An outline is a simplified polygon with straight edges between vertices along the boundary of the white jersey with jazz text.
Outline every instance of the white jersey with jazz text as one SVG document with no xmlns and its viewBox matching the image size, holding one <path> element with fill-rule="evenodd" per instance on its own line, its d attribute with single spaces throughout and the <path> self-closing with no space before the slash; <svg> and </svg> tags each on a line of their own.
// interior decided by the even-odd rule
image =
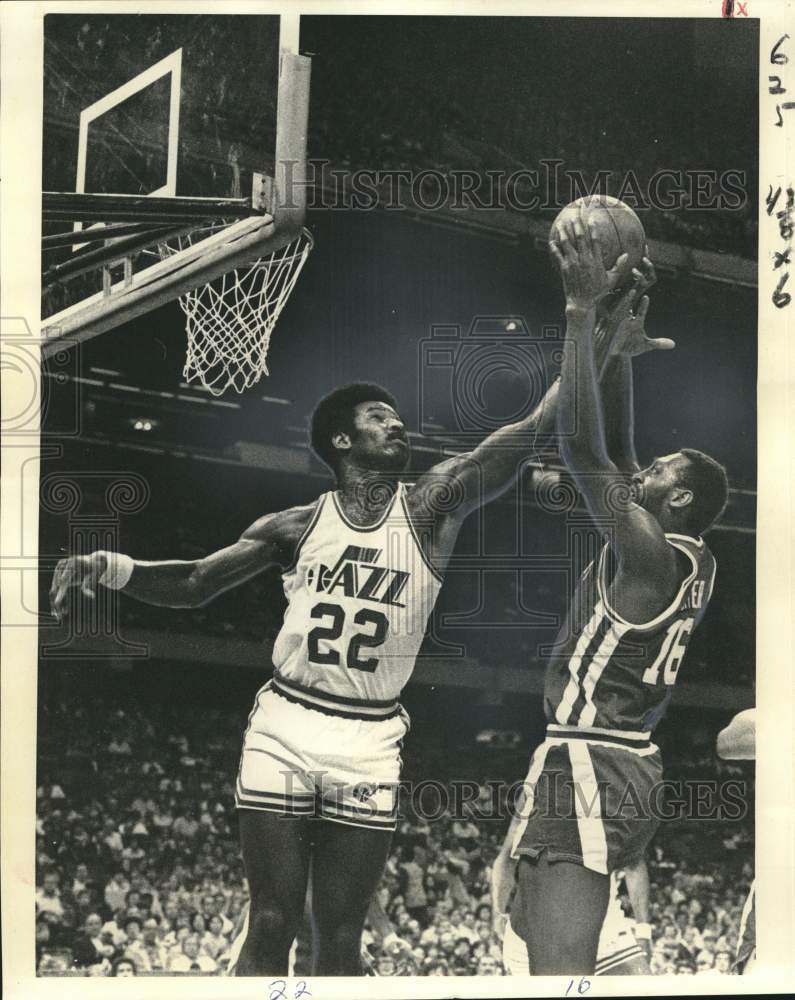
<svg viewBox="0 0 795 1000">
<path fill-rule="evenodd" d="M 283 572 L 283 583 L 288 605 L 272 654 L 276 677 L 336 696 L 376 702 L 395 700 L 410 677 L 442 581 L 424 555 L 406 506 L 406 487 L 401 483 L 379 522 L 369 527 L 357 527 L 346 518 L 335 491 L 320 496 L 314 514 L 298 546 L 294 564 Z"/>
</svg>

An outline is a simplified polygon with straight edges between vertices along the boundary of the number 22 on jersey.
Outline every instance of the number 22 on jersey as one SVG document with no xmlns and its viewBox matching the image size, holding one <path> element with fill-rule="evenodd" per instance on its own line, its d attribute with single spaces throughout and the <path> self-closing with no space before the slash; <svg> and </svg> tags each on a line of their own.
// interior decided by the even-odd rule
<svg viewBox="0 0 795 1000">
<path fill-rule="evenodd" d="M 349 642 L 346 657 L 346 667 L 373 673 L 379 663 L 377 657 L 362 658 L 360 654 L 361 648 L 373 648 L 383 645 L 386 639 L 389 624 L 385 614 L 371 609 L 359 609 L 353 619 L 354 624 L 361 626 L 375 626 L 372 633 L 356 633 Z M 340 638 L 344 627 L 345 611 L 340 605 L 326 602 L 321 602 L 313 607 L 310 614 L 312 619 L 331 617 L 331 624 L 317 626 L 308 633 L 308 657 L 311 662 L 323 665 L 339 665 L 341 656 L 335 648 L 320 650 L 320 641 L 333 642 Z"/>
</svg>

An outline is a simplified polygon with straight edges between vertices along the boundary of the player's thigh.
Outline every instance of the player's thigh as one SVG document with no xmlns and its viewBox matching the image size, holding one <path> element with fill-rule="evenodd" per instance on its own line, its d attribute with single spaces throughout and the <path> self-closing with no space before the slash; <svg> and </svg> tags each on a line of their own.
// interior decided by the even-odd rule
<svg viewBox="0 0 795 1000">
<path fill-rule="evenodd" d="M 253 909 L 266 905 L 300 915 L 303 909 L 311 854 L 310 818 L 254 809 L 239 808 L 237 812 L 242 855 Z"/>
<path fill-rule="evenodd" d="M 550 862 L 544 853 L 537 859 L 521 858 L 517 874 L 517 888 L 511 912 L 511 923 L 527 943 L 530 962 L 534 974 L 545 974 L 560 961 L 574 961 L 575 965 L 557 970 L 563 973 L 592 972 L 595 965 L 599 938 L 609 898 L 609 877 L 573 862 L 560 861 Z"/>
<path fill-rule="evenodd" d="M 312 873 L 312 908 L 313 918 L 320 928 L 333 928 L 341 922 L 363 923 L 371 899 L 383 874 L 392 841 L 393 831 L 322 820 L 313 822 L 314 843 Z"/>
</svg>

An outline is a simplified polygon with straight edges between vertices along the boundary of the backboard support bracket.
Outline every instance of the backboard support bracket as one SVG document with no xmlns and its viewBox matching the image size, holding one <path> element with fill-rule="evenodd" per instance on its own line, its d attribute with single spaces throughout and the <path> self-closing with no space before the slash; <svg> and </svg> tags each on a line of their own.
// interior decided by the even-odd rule
<svg viewBox="0 0 795 1000">
<path fill-rule="evenodd" d="M 274 199 L 275 195 L 273 179 L 264 173 L 253 172 L 251 207 L 253 211 L 263 213 L 272 212 L 274 207 Z"/>
</svg>

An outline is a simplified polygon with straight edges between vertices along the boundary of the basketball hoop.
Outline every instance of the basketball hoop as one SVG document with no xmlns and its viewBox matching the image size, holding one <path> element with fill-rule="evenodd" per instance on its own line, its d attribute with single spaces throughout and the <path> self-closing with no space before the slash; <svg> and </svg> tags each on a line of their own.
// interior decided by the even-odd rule
<svg viewBox="0 0 795 1000">
<path fill-rule="evenodd" d="M 42 219 L 49 227 L 42 232 L 43 357 L 110 331 L 178 298 L 187 321 L 187 354 L 183 376 L 219 396 L 231 386 L 240 394 L 266 374 L 270 336 L 314 242 L 303 226 L 306 207 L 306 147 L 311 59 L 298 54 L 298 18 L 280 18 L 278 47 L 271 45 L 275 74 L 275 144 L 271 154 L 268 137 L 259 135 L 249 148 L 247 167 L 252 179 L 251 197 L 241 197 L 238 148 L 234 143 L 249 143 L 245 129 L 232 130 L 229 165 L 233 168 L 232 196 L 223 178 L 187 177 L 185 194 L 176 195 L 181 99 L 191 88 L 182 84 L 182 52 L 179 48 L 107 93 L 102 78 L 95 80 L 100 97 L 80 110 L 75 190 L 45 190 L 42 194 Z M 158 170 L 140 186 L 155 188 L 147 194 L 125 192 L 130 170 L 120 159 L 122 169 L 101 174 L 100 190 L 87 193 L 89 125 L 166 78 L 171 79 L 165 185 Z M 195 140 L 196 163 L 216 166 L 213 152 L 201 154 L 203 133 Z M 273 163 L 272 174 L 258 171 L 259 163 Z M 139 148 L 135 137 L 126 137 L 130 150 Z M 147 120 L 139 128 L 147 135 Z"/>
<path fill-rule="evenodd" d="M 237 267 L 209 282 L 179 296 L 180 305 L 186 316 L 187 350 L 183 374 L 187 382 L 198 381 L 213 395 L 219 396 L 230 387 L 241 393 L 258 382 L 263 374 L 268 374 L 267 357 L 272 331 L 313 246 L 312 235 L 304 228 L 297 238 L 285 246 L 251 262 Z M 207 229 L 184 234 L 158 246 L 161 258 L 166 259 L 207 236 Z"/>
</svg>

